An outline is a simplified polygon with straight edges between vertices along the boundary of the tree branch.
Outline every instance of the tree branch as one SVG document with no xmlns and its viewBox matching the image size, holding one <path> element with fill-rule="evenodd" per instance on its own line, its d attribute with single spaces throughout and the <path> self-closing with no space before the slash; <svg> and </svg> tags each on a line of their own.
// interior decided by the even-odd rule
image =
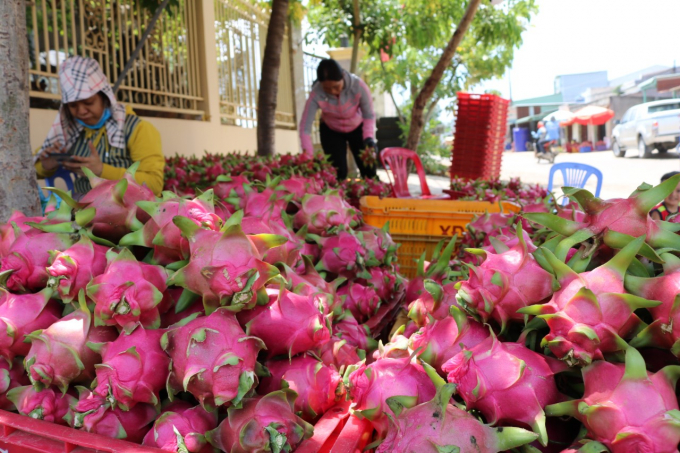
<svg viewBox="0 0 680 453">
<path fill-rule="evenodd" d="M 461 20 L 453 34 L 444 51 L 429 77 L 426 81 L 415 100 L 412 110 L 410 129 L 406 146 L 410 149 L 416 149 L 420 139 L 424 125 L 423 118 L 423 111 L 441 80 L 445 69 L 450 65 L 455 53 L 470 25 L 482 0 L 470 0 L 467 8 Z"/>
<path fill-rule="evenodd" d="M 404 123 L 404 118 L 400 108 L 399 107 L 396 101 L 392 92 L 392 87 L 390 86 L 389 88 L 386 86 L 388 92 L 397 112 L 400 121 Z M 384 63 L 381 58 L 380 62 L 382 71 L 385 76 L 387 72 L 385 68 Z"/>
<path fill-rule="evenodd" d="M 354 19 L 353 28 L 353 45 L 350 72 L 355 74 L 357 70 L 359 47 L 360 41 L 362 33 L 359 0 L 353 0 L 353 13 Z"/>
<path fill-rule="evenodd" d="M 113 87 L 113 92 L 116 93 L 136 60 L 141 52 L 143 47 L 151 33 L 153 32 L 157 22 L 170 0 L 164 0 L 157 8 L 148 24 L 137 45 L 117 79 Z"/>
</svg>

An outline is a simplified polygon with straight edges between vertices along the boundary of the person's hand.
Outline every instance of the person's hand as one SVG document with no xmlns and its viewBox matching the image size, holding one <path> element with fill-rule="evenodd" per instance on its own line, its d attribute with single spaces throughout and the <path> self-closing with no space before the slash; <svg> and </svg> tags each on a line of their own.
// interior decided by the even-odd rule
<svg viewBox="0 0 680 453">
<path fill-rule="evenodd" d="M 376 143 L 374 139 L 371 137 L 367 137 L 369 138 L 364 139 L 364 148 L 374 148 L 376 147 Z"/>
<path fill-rule="evenodd" d="M 310 158 L 310 159 L 314 157 L 314 153 L 313 149 L 303 149 L 303 154 L 305 157 Z"/>
<path fill-rule="evenodd" d="M 88 141 L 88 145 L 90 150 L 91 155 L 88 157 L 74 156 L 68 161 L 63 162 L 64 167 L 80 176 L 84 176 L 82 168 L 87 168 L 97 176 L 101 176 L 103 168 L 103 164 L 97 151 L 91 142 Z"/>
<path fill-rule="evenodd" d="M 57 169 L 60 164 L 58 160 L 50 155 L 53 154 L 62 154 L 67 152 L 64 150 L 55 145 L 53 147 L 47 148 L 40 154 L 39 159 L 45 171 L 52 171 Z"/>
</svg>

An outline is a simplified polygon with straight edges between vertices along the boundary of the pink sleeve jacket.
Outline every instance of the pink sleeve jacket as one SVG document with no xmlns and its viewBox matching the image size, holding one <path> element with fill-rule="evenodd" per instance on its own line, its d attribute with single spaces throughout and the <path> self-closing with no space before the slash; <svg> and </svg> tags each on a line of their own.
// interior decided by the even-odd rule
<svg viewBox="0 0 680 453">
<path fill-rule="evenodd" d="M 339 97 L 326 94 L 319 82 L 314 84 L 304 109 L 300 123 L 300 142 L 303 150 L 311 150 L 313 147 L 310 134 L 317 110 L 321 110 L 322 121 L 331 129 L 338 132 L 346 133 L 354 130 L 363 122 L 363 138 L 374 138 L 375 120 L 371 94 L 365 82 L 355 75 L 344 71 L 345 85 Z"/>
</svg>

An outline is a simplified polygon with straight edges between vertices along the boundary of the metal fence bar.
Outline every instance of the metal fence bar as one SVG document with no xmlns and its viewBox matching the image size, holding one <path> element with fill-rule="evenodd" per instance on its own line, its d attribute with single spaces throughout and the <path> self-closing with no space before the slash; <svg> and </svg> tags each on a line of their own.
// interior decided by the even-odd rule
<svg viewBox="0 0 680 453">
<path fill-rule="evenodd" d="M 98 61 L 108 78 L 113 82 L 136 46 L 151 15 L 134 0 L 36 0 L 26 3 L 28 36 L 32 46 L 29 73 L 31 98 L 35 100 L 57 100 L 61 98 L 58 81 L 58 66 L 70 55 L 81 55 L 91 57 Z M 179 6 L 164 13 L 138 59 L 121 86 L 118 95 L 118 99 L 137 109 L 172 113 L 194 117 L 205 114 L 199 107 L 203 100 L 199 77 L 198 20 L 195 12 L 198 7 L 196 0 L 179 0 Z"/>
<path fill-rule="evenodd" d="M 307 52 L 303 52 L 304 70 L 304 87 L 307 98 L 311 92 L 312 87 L 317 77 L 317 69 L 319 62 L 324 58 Z M 319 125 L 320 121 L 320 112 L 317 112 L 317 115 L 313 124 L 311 136 L 313 145 L 320 145 Z"/>
<path fill-rule="evenodd" d="M 257 124 L 257 103 L 262 61 L 269 17 L 268 12 L 244 0 L 215 0 L 216 32 L 220 94 L 220 115 L 223 124 L 230 124 L 254 128 Z M 279 88 L 277 96 L 276 126 L 282 128 L 295 129 L 295 114 L 292 85 L 289 41 L 287 35 L 284 39 L 279 79 Z"/>
</svg>

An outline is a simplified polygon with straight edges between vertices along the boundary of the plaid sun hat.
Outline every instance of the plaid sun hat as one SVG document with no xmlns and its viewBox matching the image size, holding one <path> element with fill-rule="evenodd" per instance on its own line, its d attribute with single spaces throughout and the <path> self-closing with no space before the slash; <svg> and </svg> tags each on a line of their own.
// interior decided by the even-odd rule
<svg viewBox="0 0 680 453">
<path fill-rule="evenodd" d="M 110 102 L 111 116 L 105 125 L 108 139 L 110 146 L 116 148 L 125 148 L 124 128 L 126 115 L 124 106 L 118 103 L 107 79 L 96 60 L 90 58 L 78 56 L 72 56 L 65 60 L 59 68 L 59 78 L 62 97 L 62 105 L 40 150 L 35 157 L 36 162 L 41 153 L 46 149 L 56 145 L 69 151 L 84 128 L 74 120 L 65 104 L 90 98 L 99 92 L 105 93 Z"/>
</svg>

